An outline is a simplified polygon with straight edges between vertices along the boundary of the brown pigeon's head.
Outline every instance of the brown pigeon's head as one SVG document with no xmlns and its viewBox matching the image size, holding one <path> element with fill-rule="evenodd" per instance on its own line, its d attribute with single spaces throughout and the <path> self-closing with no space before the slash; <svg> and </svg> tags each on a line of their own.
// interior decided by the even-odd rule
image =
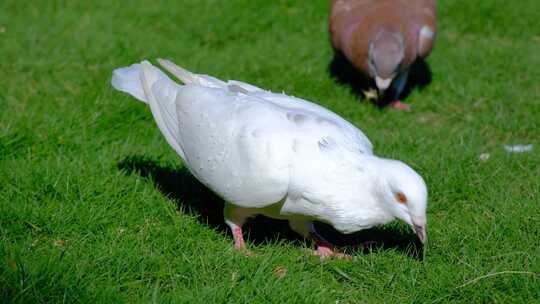
<svg viewBox="0 0 540 304">
<path fill-rule="evenodd" d="M 370 42 L 369 47 L 369 57 L 368 61 L 369 65 L 370 73 L 373 77 L 380 92 L 384 92 L 390 85 L 395 76 L 397 75 L 404 57 L 404 40 L 401 34 L 381 29 Z"/>
</svg>

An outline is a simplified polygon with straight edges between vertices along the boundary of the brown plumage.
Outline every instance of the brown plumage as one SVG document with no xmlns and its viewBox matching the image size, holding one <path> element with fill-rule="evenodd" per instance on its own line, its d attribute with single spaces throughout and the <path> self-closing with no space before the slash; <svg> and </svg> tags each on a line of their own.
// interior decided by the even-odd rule
<svg viewBox="0 0 540 304">
<path fill-rule="evenodd" d="M 352 63 L 354 67 L 374 81 L 379 91 L 379 96 L 384 95 L 387 90 L 392 88 L 395 105 L 403 107 L 397 100 L 406 83 L 410 66 L 419 58 L 424 58 L 429 55 L 433 47 L 436 29 L 436 23 L 435 0 L 332 0 L 329 27 L 332 44 L 335 50 L 340 52 Z"/>
</svg>

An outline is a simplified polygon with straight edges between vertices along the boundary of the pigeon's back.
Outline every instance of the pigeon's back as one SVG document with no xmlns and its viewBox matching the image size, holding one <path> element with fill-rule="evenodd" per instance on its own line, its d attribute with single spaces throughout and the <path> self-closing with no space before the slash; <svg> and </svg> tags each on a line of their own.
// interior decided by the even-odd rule
<svg viewBox="0 0 540 304">
<path fill-rule="evenodd" d="M 368 60 L 369 43 L 381 28 L 391 31 L 403 33 L 405 43 L 405 64 L 409 65 L 415 60 L 417 56 L 424 57 L 428 55 L 433 46 L 433 39 L 419 44 L 419 31 L 425 26 L 436 32 L 435 0 L 333 0 L 331 4 L 331 10 L 329 24 L 332 44 L 335 49 L 342 52 L 356 67 L 366 73 L 369 71 Z"/>
</svg>

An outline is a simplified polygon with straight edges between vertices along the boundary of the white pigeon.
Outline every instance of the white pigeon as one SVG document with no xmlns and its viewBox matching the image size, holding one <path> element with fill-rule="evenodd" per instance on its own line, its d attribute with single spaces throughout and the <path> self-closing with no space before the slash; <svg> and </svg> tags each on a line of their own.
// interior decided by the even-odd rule
<svg viewBox="0 0 540 304">
<path fill-rule="evenodd" d="M 407 165 L 399 161 L 377 157 L 372 152 L 372 144 L 360 130 L 336 114 L 311 102 L 283 94 L 276 94 L 239 81 L 222 81 L 211 76 L 194 74 L 166 60 L 158 60 L 161 65 L 185 84 L 181 86 L 147 61 L 113 71 L 112 84 L 115 89 L 128 93 L 139 100 L 148 104 L 159 128 L 169 144 L 178 154 L 195 177 L 225 201 L 224 214 L 225 221 L 232 230 L 236 249 L 246 249 L 241 229 L 247 218 L 260 214 L 273 218 L 288 220 L 292 229 L 304 237 L 313 239 L 317 246 L 316 254 L 323 258 L 334 255 L 340 257 L 345 255 L 335 252 L 332 244 L 322 238 L 314 229 L 313 222 L 318 221 L 330 224 L 341 233 L 350 233 L 387 223 L 397 218 L 409 224 L 422 242 L 426 242 L 426 225 L 427 189 L 422 177 Z"/>
</svg>

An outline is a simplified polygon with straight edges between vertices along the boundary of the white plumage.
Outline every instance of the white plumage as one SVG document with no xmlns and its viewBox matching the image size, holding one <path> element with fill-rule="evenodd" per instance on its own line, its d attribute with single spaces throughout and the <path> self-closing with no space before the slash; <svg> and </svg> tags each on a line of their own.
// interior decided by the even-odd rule
<svg viewBox="0 0 540 304">
<path fill-rule="evenodd" d="M 422 178 L 402 162 L 376 157 L 372 152 L 372 144 L 360 130 L 334 113 L 313 103 L 283 94 L 276 94 L 239 81 L 223 81 L 209 76 L 194 74 L 166 60 L 159 60 L 160 64 L 185 84 L 180 86 L 147 61 L 114 70 L 112 84 L 117 90 L 123 91 L 148 104 L 159 128 L 169 144 L 180 156 L 195 177 L 225 200 L 225 220 L 232 229 L 236 248 L 244 248 L 241 227 L 248 217 L 258 214 L 289 220 L 292 228 L 304 236 L 314 238 L 318 245 L 318 253 L 322 257 L 333 254 L 332 247 L 314 231 L 312 221 L 327 222 L 343 233 L 350 233 L 399 218 L 414 227 L 421 240 L 425 240 L 427 192 Z"/>
</svg>

